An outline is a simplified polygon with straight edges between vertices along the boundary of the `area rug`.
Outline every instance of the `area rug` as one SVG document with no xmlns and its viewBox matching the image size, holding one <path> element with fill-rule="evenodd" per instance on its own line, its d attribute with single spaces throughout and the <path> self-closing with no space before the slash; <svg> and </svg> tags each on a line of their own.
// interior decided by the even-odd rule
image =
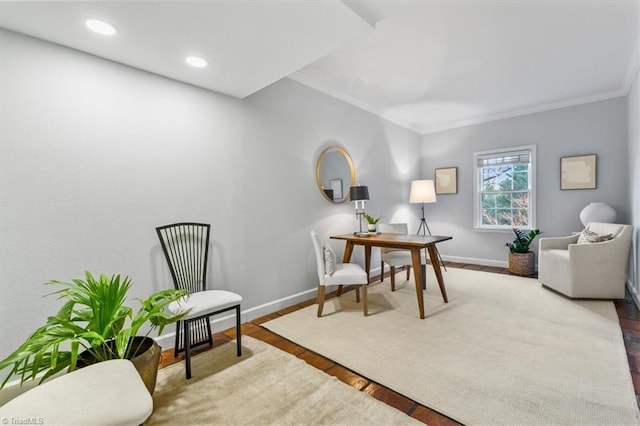
<svg viewBox="0 0 640 426">
<path fill-rule="evenodd" d="M 192 379 L 185 380 L 184 361 L 160 370 L 154 396 L 154 412 L 144 425 L 379 425 L 410 425 L 420 423 L 410 417 L 314 368 L 292 355 L 250 337 L 242 337 L 243 357 L 237 357 L 235 341 L 192 357 Z"/>
<path fill-rule="evenodd" d="M 401 272 L 396 278 L 397 292 L 391 292 L 388 281 L 369 286 L 369 317 L 364 317 L 352 291 L 326 302 L 322 319 L 316 317 L 317 306 L 313 305 L 263 324 L 268 329 L 460 422 L 469 425 L 638 425 L 640 418 L 619 323 L 613 303 L 609 301 L 574 301 L 544 288 L 534 279 L 452 268 L 443 274 L 450 303 L 443 303 L 433 272 L 429 267 L 425 303 L 426 319 L 419 320 L 414 281 L 405 281 Z"/>
</svg>

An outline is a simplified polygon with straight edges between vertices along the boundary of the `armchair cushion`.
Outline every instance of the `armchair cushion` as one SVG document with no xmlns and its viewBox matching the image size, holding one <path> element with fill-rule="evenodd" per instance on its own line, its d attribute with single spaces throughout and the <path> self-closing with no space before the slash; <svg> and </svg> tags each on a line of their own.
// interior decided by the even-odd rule
<svg viewBox="0 0 640 426">
<path fill-rule="evenodd" d="M 613 239 L 613 234 L 609 233 L 610 234 L 601 235 L 595 232 L 590 231 L 587 227 L 581 233 L 578 239 L 577 244 L 585 244 L 601 242 L 607 241 Z"/>
</svg>

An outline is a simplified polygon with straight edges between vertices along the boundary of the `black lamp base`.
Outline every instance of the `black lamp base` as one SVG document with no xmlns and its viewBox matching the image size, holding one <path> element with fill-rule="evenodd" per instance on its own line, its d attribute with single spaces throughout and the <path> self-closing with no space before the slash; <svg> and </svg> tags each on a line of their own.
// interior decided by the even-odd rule
<svg viewBox="0 0 640 426">
<path fill-rule="evenodd" d="M 428 226 L 426 219 L 424 215 L 424 204 L 422 204 L 422 215 L 420 224 L 416 235 L 427 235 L 431 236 L 432 234 Z M 445 265 L 443 260 L 437 247 L 435 247 L 436 254 L 441 264 L 445 271 L 447 271 L 446 265 Z M 425 260 L 426 258 L 426 248 L 425 250 Z"/>
</svg>

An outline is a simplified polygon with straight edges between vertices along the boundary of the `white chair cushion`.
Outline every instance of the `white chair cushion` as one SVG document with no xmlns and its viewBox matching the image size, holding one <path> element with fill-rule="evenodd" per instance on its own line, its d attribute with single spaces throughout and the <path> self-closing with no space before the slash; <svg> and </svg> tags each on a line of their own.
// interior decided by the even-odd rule
<svg viewBox="0 0 640 426">
<path fill-rule="evenodd" d="M 337 262 L 336 261 L 336 257 L 334 252 L 332 248 L 328 242 L 325 242 L 323 249 L 324 254 L 325 270 L 326 274 L 331 275 L 335 272 Z"/>
<path fill-rule="evenodd" d="M 153 408 L 153 400 L 137 371 L 129 360 L 120 359 L 101 362 L 79 369 L 46 382 L 22 394 L 0 407 L 0 416 L 4 419 L 43 419 L 44 424 L 59 425 L 140 425 L 151 415 Z"/>
<path fill-rule="evenodd" d="M 379 232 L 384 233 L 390 233 L 406 235 L 408 234 L 408 225 L 405 223 L 379 223 L 378 228 Z M 381 247 L 381 253 L 383 254 L 395 251 L 407 251 L 403 249 Z M 390 265 L 393 266 L 398 266 L 396 265 Z"/>
<path fill-rule="evenodd" d="M 338 285 L 367 284 L 368 282 L 367 275 L 363 268 L 359 265 L 350 263 L 344 264 L 336 264 L 336 269 L 332 275 L 325 275 L 324 284 L 327 285 Z"/>
<path fill-rule="evenodd" d="M 196 318 L 204 315 L 240 304 L 243 300 L 241 296 L 233 292 L 222 290 L 207 290 L 205 291 L 193 293 L 178 301 L 172 303 L 167 307 L 170 312 L 174 314 L 186 311 L 189 313 L 182 319 L 187 319 Z"/>
<path fill-rule="evenodd" d="M 411 253 L 409 250 L 393 250 L 395 251 L 382 252 L 381 260 L 389 265 L 394 267 L 401 266 L 412 266 L 413 263 Z M 421 250 L 421 263 L 426 265 L 426 258 L 425 260 L 424 250 Z"/>
</svg>

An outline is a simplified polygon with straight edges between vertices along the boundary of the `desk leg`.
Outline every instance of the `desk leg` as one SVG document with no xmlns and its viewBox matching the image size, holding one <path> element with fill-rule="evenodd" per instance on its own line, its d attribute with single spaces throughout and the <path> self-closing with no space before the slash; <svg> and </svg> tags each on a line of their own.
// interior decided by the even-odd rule
<svg viewBox="0 0 640 426">
<path fill-rule="evenodd" d="M 428 246 L 428 250 L 430 259 L 432 263 L 437 279 L 441 292 L 444 302 L 448 304 L 448 300 L 441 270 L 441 267 L 438 256 L 438 253 L 434 244 Z"/>
<path fill-rule="evenodd" d="M 344 253 L 343 256 L 343 263 L 349 263 L 353 250 L 354 246 L 353 242 L 349 241 L 346 242 Z M 343 285 L 339 285 L 337 291 L 337 296 L 339 297 L 342 293 Z M 357 291 L 358 300 L 359 298 L 359 292 Z"/>
<path fill-rule="evenodd" d="M 425 319 L 424 308 L 424 302 L 422 286 L 422 278 L 421 257 L 420 248 L 411 248 L 412 261 L 414 270 L 414 275 L 416 292 L 418 304 L 419 314 L 421 319 Z"/>
<path fill-rule="evenodd" d="M 349 263 L 354 247 L 354 243 L 350 241 L 347 241 L 346 243 L 344 252 L 343 257 L 343 263 Z"/>
<path fill-rule="evenodd" d="M 370 245 L 366 245 L 365 247 L 364 245 L 365 257 L 365 269 L 367 276 L 367 283 L 371 282 L 370 281 L 370 274 L 371 254 L 371 247 Z"/>
</svg>

